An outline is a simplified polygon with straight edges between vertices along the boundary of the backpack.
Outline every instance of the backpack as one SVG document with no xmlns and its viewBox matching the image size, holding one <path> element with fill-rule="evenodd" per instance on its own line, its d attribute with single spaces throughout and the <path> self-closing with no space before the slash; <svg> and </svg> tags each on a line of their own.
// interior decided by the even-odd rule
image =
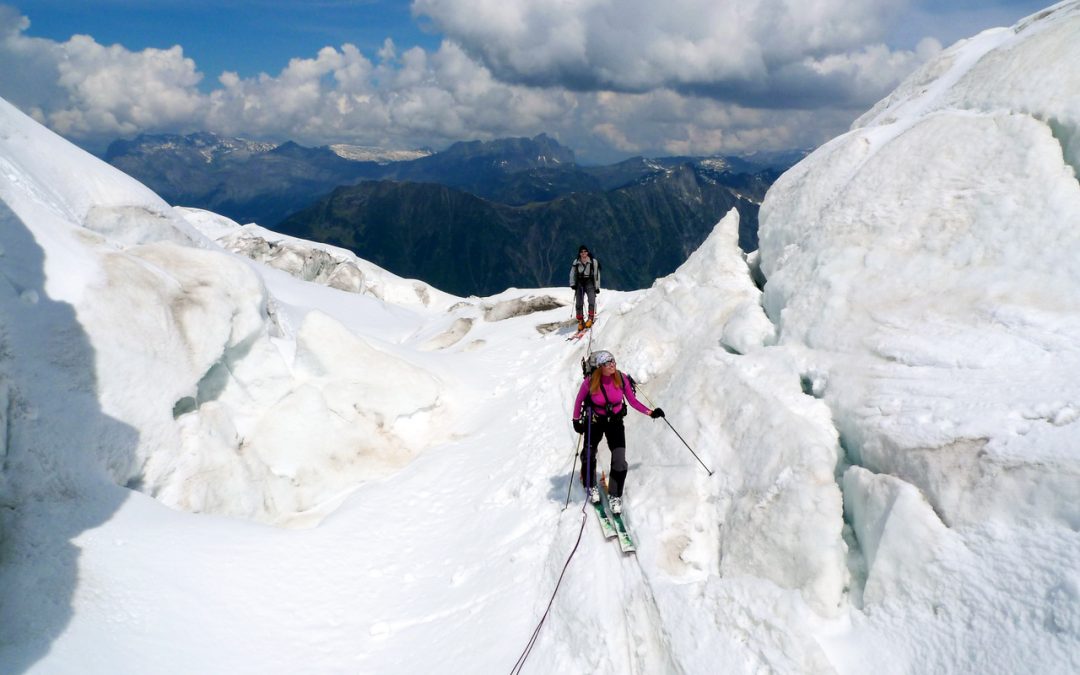
<svg viewBox="0 0 1080 675">
<path fill-rule="evenodd" d="M 598 276 L 602 270 L 602 264 L 599 259 L 593 256 L 590 251 L 590 263 L 591 263 L 593 272 L 592 277 L 594 278 Z M 576 257 L 574 260 L 575 270 L 577 270 L 577 266 L 580 262 Z M 576 273 L 575 276 L 576 279 Z"/>
</svg>

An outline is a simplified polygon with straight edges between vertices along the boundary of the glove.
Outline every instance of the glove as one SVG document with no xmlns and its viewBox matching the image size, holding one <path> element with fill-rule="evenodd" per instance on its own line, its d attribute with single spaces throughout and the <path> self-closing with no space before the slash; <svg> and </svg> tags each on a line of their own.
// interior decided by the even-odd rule
<svg viewBox="0 0 1080 675">
<path fill-rule="evenodd" d="M 662 408 L 657 407 L 653 409 L 649 416 L 652 418 L 664 418 L 665 414 Z"/>
<path fill-rule="evenodd" d="M 571 283 L 570 288 L 576 291 L 577 289 L 577 284 L 572 284 Z"/>
<path fill-rule="evenodd" d="M 595 290 L 595 294 L 598 295 L 600 294 L 601 290 L 598 286 Z"/>
<path fill-rule="evenodd" d="M 579 418 L 574 418 L 572 421 L 574 430 L 578 433 L 581 434 L 585 432 L 585 421 Z"/>
</svg>

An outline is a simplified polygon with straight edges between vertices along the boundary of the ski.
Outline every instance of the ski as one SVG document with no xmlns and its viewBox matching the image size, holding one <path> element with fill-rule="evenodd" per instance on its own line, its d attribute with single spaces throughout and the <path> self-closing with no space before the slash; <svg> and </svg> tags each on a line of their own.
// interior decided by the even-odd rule
<svg viewBox="0 0 1080 675">
<path fill-rule="evenodd" d="M 623 521 L 621 514 L 612 514 L 611 519 L 613 520 L 620 547 L 623 553 L 632 553 L 636 551 L 636 546 Z"/>
<path fill-rule="evenodd" d="M 566 338 L 567 341 L 574 341 L 578 340 L 586 334 L 589 330 L 591 329 L 587 328 L 580 331 L 575 332 Z"/>
<path fill-rule="evenodd" d="M 632 553 L 636 551 L 636 546 L 626 526 L 621 514 L 611 513 L 610 518 L 613 524 L 620 547 L 623 553 Z M 602 503 L 609 506 L 609 497 L 606 476 L 602 475 L 601 482 Z"/>
<path fill-rule="evenodd" d="M 607 513 L 603 501 L 601 501 L 593 504 L 598 517 L 601 529 L 605 538 L 608 539 L 617 536 L 617 532 L 612 520 Z"/>
</svg>

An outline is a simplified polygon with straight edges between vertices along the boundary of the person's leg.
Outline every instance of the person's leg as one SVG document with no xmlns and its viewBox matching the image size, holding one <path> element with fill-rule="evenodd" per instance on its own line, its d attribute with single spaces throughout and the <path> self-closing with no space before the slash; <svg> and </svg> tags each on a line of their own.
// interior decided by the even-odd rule
<svg viewBox="0 0 1080 675">
<path fill-rule="evenodd" d="M 575 305 L 576 317 L 579 322 L 584 321 L 584 301 L 585 295 L 584 284 L 579 283 L 575 291 Z"/>
<path fill-rule="evenodd" d="M 608 445 L 611 451 L 611 456 L 610 478 L 608 486 L 609 496 L 621 498 L 628 470 L 628 464 L 626 460 L 625 433 L 622 419 L 618 418 L 617 422 L 611 425 L 608 430 L 607 437 Z"/>
<path fill-rule="evenodd" d="M 595 319 L 596 309 L 596 301 L 595 286 L 591 283 L 585 286 L 585 292 L 588 298 L 588 308 L 589 312 L 588 317 L 588 326 L 591 326 Z M 579 312 L 579 318 L 580 316 L 580 310 Z"/>
<path fill-rule="evenodd" d="M 598 487 L 595 470 L 598 447 L 604 435 L 604 427 L 603 422 L 587 421 L 585 442 L 581 454 L 581 479 L 583 487 L 587 489 L 591 487 Z"/>
</svg>

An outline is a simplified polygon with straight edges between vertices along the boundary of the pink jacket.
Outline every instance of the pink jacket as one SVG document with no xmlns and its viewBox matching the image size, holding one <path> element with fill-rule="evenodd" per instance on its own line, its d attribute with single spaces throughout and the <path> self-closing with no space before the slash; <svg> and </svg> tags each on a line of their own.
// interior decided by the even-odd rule
<svg viewBox="0 0 1080 675">
<path fill-rule="evenodd" d="M 622 373 L 623 386 L 621 391 L 615 383 L 613 377 L 601 376 L 601 388 L 591 397 L 594 409 L 603 414 L 609 401 L 613 404 L 612 409 L 613 414 L 617 414 L 622 411 L 624 397 L 633 408 L 644 414 L 649 415 L 652 411 L 643 404 L 637 400 L 626 375 Z M 586 399 L 589 393 L 590 378 L 585 378 L 580 387 L 572 409 L 572 417 L 576 419 L 581 416 Z"/>
</svg>

